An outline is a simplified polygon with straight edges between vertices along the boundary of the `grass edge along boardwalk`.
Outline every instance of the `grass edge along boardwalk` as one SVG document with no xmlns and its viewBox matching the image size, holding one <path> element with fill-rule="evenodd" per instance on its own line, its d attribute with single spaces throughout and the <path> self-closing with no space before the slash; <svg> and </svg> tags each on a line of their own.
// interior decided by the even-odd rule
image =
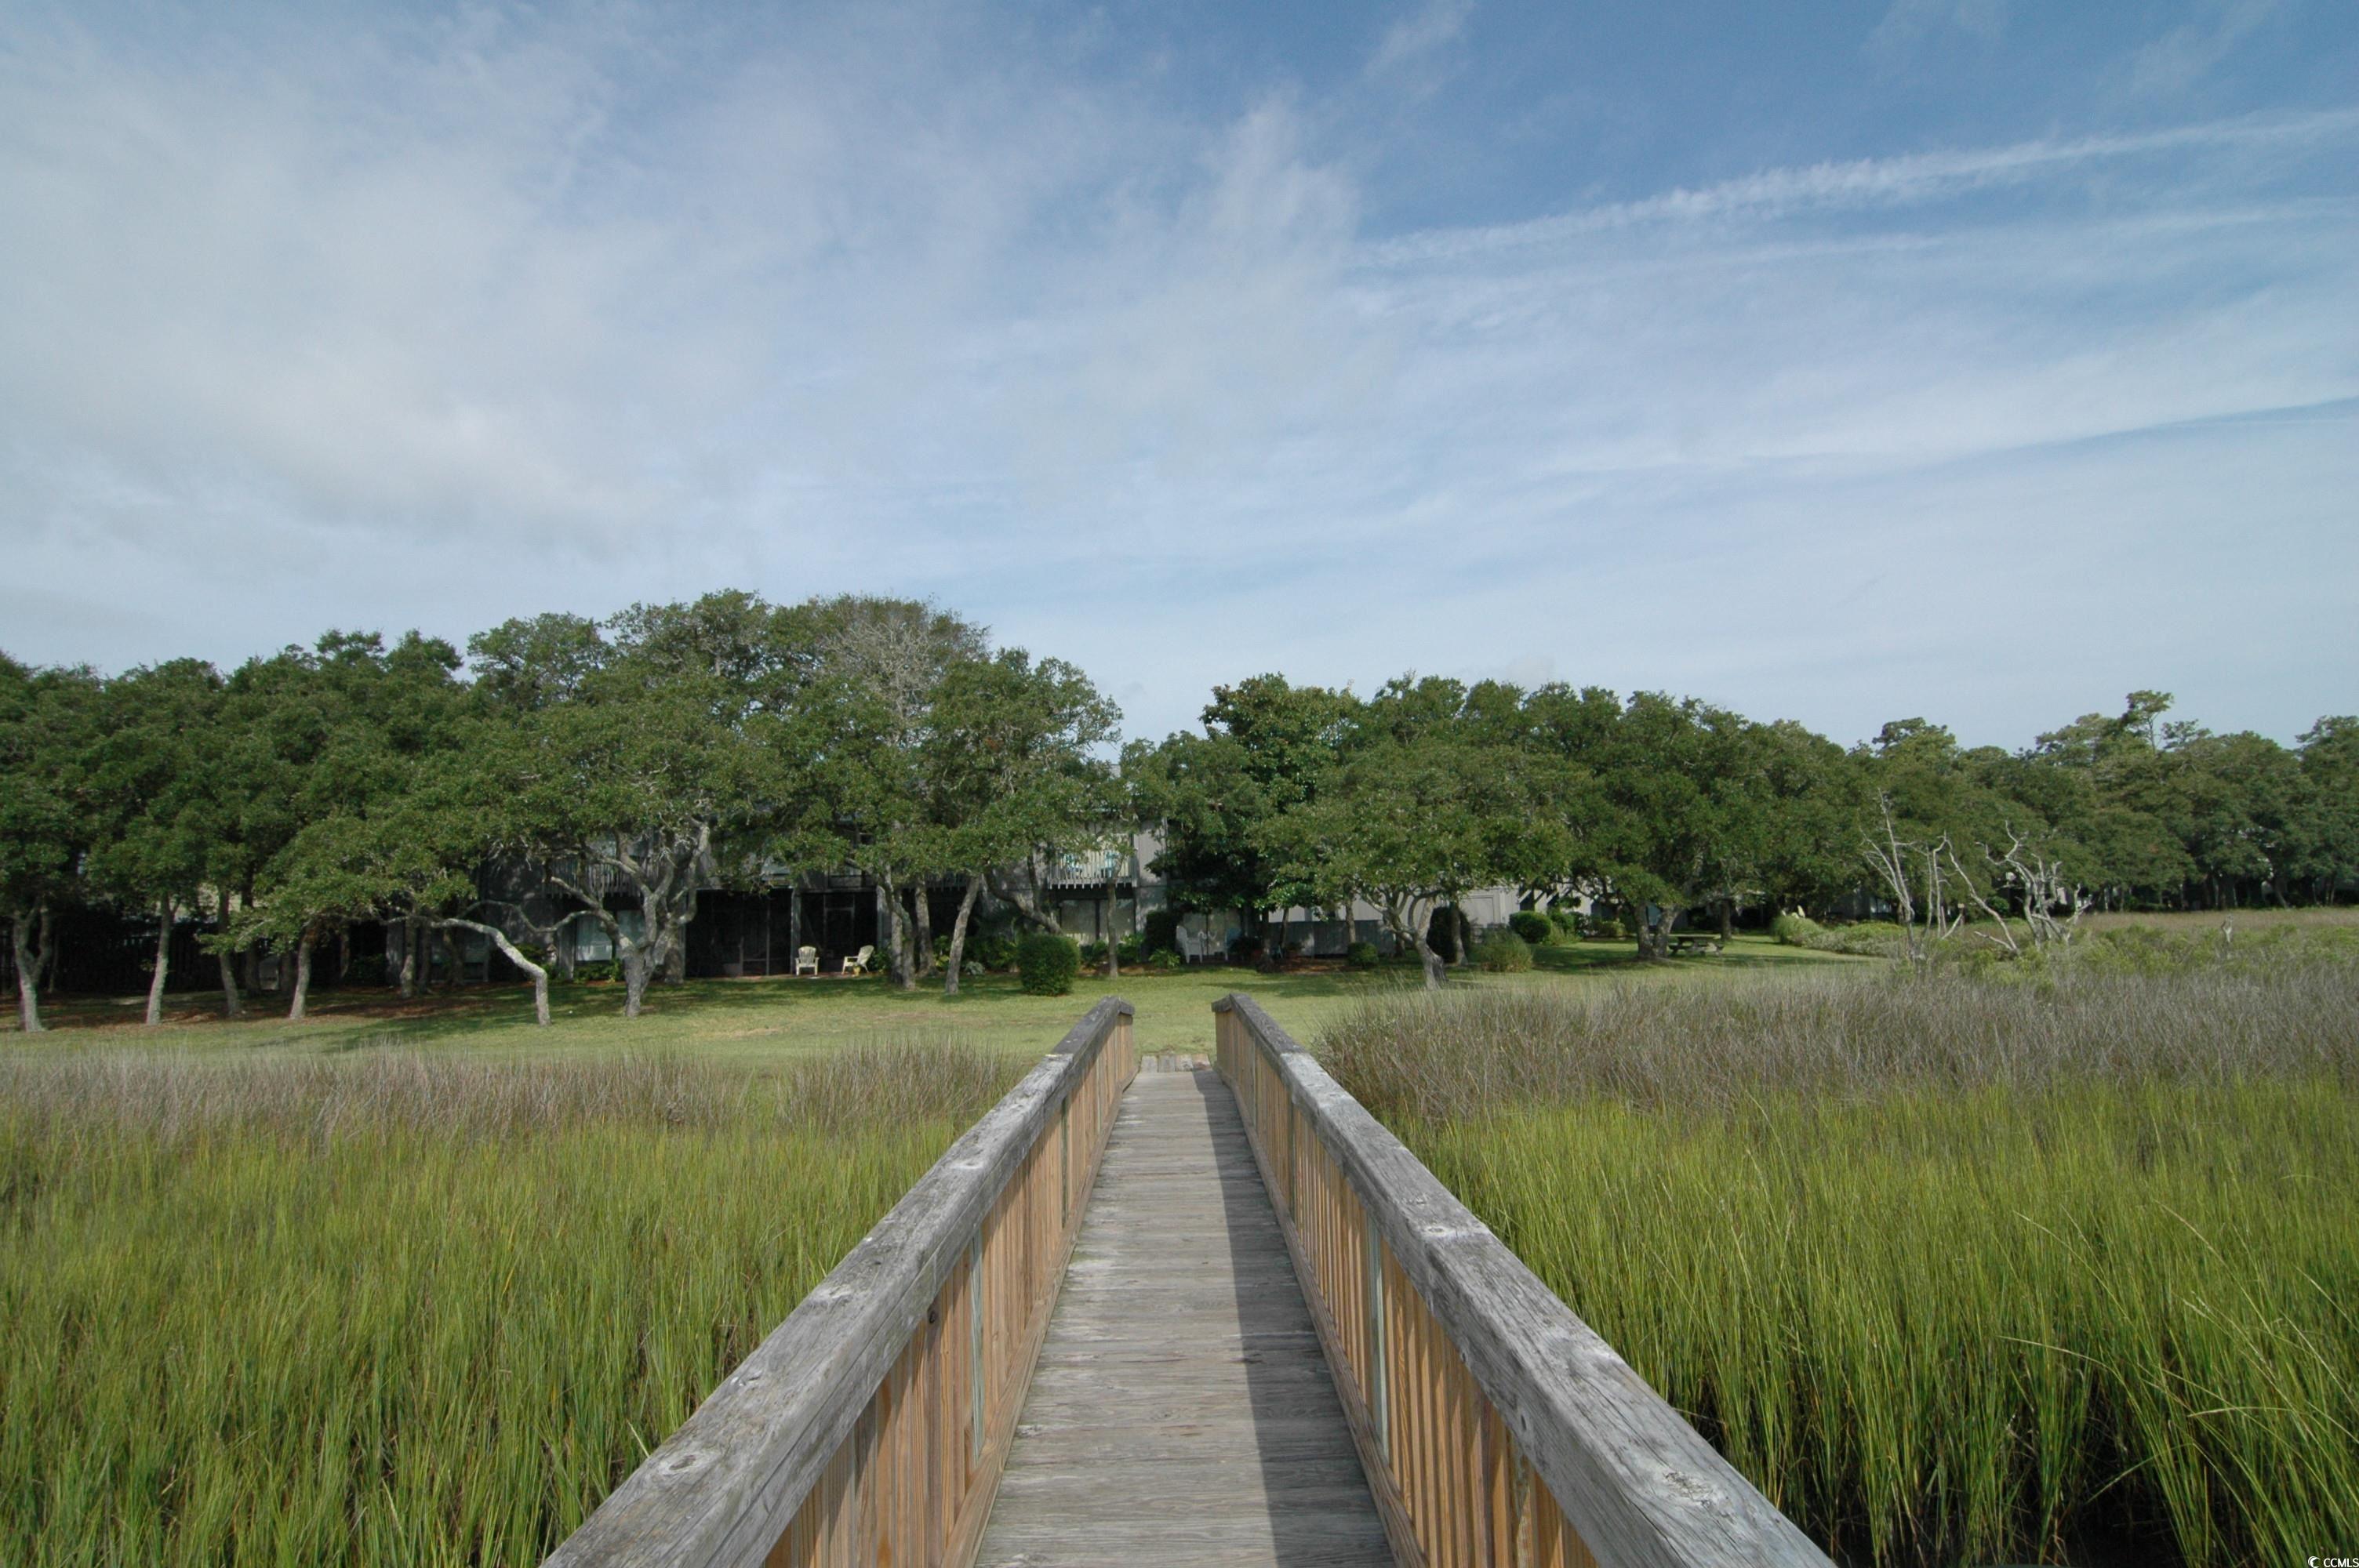
<svg viewBox="0 0 2359 1568">
<path fill-rule="evenodd" d="M 2124 975 L 2077 971 L 2033 987 L 1955 977 L 1840 984 L 1392 1000 L 1328 1031 L 1321 1057 L 1560 1294 L 1699 1422 L 1740 1468 L 1848 1561 L 2273 1563 L 2359 1535 L 2359 1227 L 2347 1197 L 2359 1176 L 2359 967 L 2303 962 L 2282 968 Z"/>
<path fill-rule="evenodd" d="M 1497 1564 L 1504 1568 L 1666 1568 L 1699 1563 L 1826 1568 L 1827 1558 L 1506 1248 L 1251 998 L 1239 992 L 1218 1003 L 1218 1067 L 1234 1090 L 1398 1560 L 1407 1564 Z"/>
<path fill-rule="evenodd" d="M 529 1563 L 581 1519 L 855 1243 L 1016 1075 L 997 1054 L 951 1047 L 868 1047 L 787 1063 L 766 1076 L 658 1053 L 519 1065 L 405 1053 L 190 1060 L 137 1053 L 0 1054 L 0 1562 L 19 1568 L 110 1563 Z"/>
<path fill-rule="evenodd" d="M 1121 1097 L 1138 1069 L 1128 1003 L 1110 997 L 1093 1006 L 1049 1054 L 962 1137 L 844 1260 L 549 1558 L 551 1568 L 707 1568 L 711 1565 L 962 1563 L 970 1558 L 986 1518 L 1027 1382 Z"/>
</svg>

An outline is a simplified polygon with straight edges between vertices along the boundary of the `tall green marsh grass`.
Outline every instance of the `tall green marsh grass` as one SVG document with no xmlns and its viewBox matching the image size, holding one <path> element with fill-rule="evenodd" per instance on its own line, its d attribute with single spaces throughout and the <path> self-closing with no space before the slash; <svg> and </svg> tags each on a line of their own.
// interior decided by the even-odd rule
<svg viewBox="0 0 2359 1568">
<path fill-rule="evenodd" d="M 1843 1557 L 1885 1563 L 2071 1562 L 2092 1545 L 2200 1563 L 2296 1562 L 2359 1533 L 2359 972 L 2307 964 L 2260 974 L 2066 975 L 2033 986 L 1968 979 L 1627 989 L 1593 999 L 1488 992 L 1375 1003 L 1322 1039 L 1321 1055 L 1487 1223 L 1782 1508 Z"/>
<path fill-rule="evenodd" d="M 255 1065 L 130 1055 L 0 1062 L 0 1561 L 10 1563 L 531 1563 L 565 1534 L 802 1297 L 1021 1067 L 973 1050 L 884 1047 L 797 1062 L 773 1077 L 664 1058 L 490 1066 L 408 1055 Z"/>
</svg>

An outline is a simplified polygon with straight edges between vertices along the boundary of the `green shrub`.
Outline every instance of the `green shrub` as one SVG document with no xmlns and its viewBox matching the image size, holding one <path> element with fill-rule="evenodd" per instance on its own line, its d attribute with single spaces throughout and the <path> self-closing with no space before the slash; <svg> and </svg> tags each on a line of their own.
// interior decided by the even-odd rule
<svg viewBox="0 0 2359 1568">
<path fill-rule="evenodd" d="M 1175 971 L 1184 968 L 1184 961 L 1178 952 L 1170 948 L 1158 948 L 1149 953 L 1144 961 L 1147 968 L 1159 971 Z"/>
<path fill-rule="evenodd" d="M 1136 964 L 1144 961 L 1147 949 L 1142 935 L 1134 934 L 1122 937 L 1116 945 L 1116 952 L 1121 962 L 1125 964 Z"/>
<path fill-rule="evenodd" d="M 1513 933 L 1528 945 L 1535 947 L 1548 945 L 1555 939 L 1558 929 L 1546 914 L 1536 911 L 1517 911 L 1509 917 L 1508 925 Z"/>
<path fill-rule="evenodd" d="M 1803 945 L 1821 950 L 1858 956 L 1899 958 L 1907 955 L 1908 934 L 1897 924 L 1873 920 L 1840 927 L 1826 927 Z"/>
<path fill-rule="evenodd" d="M 1103 968 L 1106 955 L 1106 946 L 1101 941 L 1085 941 L 1078 944 L 1078 952 L 1081 964 L 1084 967 L 1093 968 Z"/>
<path fill-rule="evenodd" d="M 1070 937 L 1044 933 L 1027 935 L 1018 945 L 1016 961 L 1023 990 L 1031 995 L 1058 996 L 1069 993 L 1080 968 L 1081 951 Z"/>
<path fill-rule="evenodd" d="M 1799 914 L 1779 914 L 1772 924 L 1772 932 L 1782 944 L 1824 952 L 1869 957 L 1905 957 L 1908 935 L 1897 926 L 1877 921 L 1842 926 L 1825 926 Z"/>
<path fill-rule="evenodd" d="M 1178 931 L 1182 917 L 1179 912 L 1168 909 L 1151 911 L 1144 916 L 1142 936 L 1145 951 L 1149 954 L 1164 951 L 1179 952 Z"/>
<path fill-rule="evenodd" d="M 994 931 L 971 937 L 965 948 L 965 953 L 989 970 L 1005 970 L 1014 966 L 1016 960 L 1017 946 L 1016 939 L 1006 932 Z"/>
<path fill-rule="evenodd" d="M 2252 927 L 2228 934 L 2219 928 L 2168 930 L 2144 925 L 2131 925 L 2083 933 L 2063 950 L 2049 949 L 2051 965 L 2069 966 L 2091 974 L 2148 977 L 2212 973 L 2256 977 L 2296 968 L 2348 966 L 2359 962 L 2359 928 L 2332 925 Z"/>
<path fill-rule="evenodd" d="M 1585 935 L 1592 939 L 1618 940 L 1625 938 L 1627 935 L 1620 919 L 1608 915 L 1593 915 L 1585 922 Z"/>
<path fill-rule="evenodd" d="M 1551 907 L 1547 913 L 1548 918 L 1560 935 L 1577 938 L 1581 933 L 1581 916 L 1578 912 L 1567 906 L 1559 905 Z"/>
<path fill-rule="evenodd" d="M 612 981 L 619 979 L 619 966 L 612 960 L 576 963 L 574 979 L 585 983 Z"/>
<path fill-rule="evenodd" d="M 1484 970 L 1497 973 L 1513 973 L 1531 970 L 1534 962 L 1531 946 L 1512 930 L 1500 930 L 1487 935 L 1474 945 L 1473 957 Z"/>
<path fill-rule="evenodd" d="M 1382 961 L 1381 953 L 1373 942 L 1362 940 L 1350 943 L 1345 955 L 1345 961 L 1348 967 L 1356 969 L 1373 969 L 1378 968 Z"/>
</svg>

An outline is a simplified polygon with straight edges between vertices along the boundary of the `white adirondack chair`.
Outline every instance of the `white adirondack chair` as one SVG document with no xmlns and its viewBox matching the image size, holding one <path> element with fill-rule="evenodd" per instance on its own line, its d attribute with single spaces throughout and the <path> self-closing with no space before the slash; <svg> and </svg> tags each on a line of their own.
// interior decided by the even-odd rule
<svg viewBox="0 0 2359 1568">
<path fill-rule="evenodd" d="M 794 976 L 808 974 L 816 977 L 820 972 L 820 957 L 818 947 L 810 946 L 800 946 L 796 950 L 793 969 Z"/>
<path fill-rule="evenodd" d="M 870 960 L 875 950 L 873 946 L 864 946 L 856 953 L 846 957 L 842 963 L 842 973 L 865 973 Z"/>
</svg>

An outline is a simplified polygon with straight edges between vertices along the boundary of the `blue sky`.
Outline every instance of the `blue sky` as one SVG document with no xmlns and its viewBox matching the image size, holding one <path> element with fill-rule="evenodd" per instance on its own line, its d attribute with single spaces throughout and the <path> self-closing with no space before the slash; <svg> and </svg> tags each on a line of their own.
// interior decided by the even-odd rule
<svg viewBox="0 0 2359 1568">
<path fill-rule="evenodd" d="M 2004 745 L 2153 686 L 2213 725 L 2291 736 L 2359 690 L 2359 10 L 2344 0 L 2074 5 L 1950 0 L 1849 5 L 900 6 L 173 9 L 0 3 L 0 642 L 17 657 L 118 666 L 193 652 L 228 663 L 333 625 L 465 633 L 512 615 L 750 587 L 780 600 L 848 589 L 929 596 L 1094 673 L 1146 735 L 1190 723 L 1211 685 L 1263 670 L 1367 688 L 1403 670 L 1683 691 L 1854 740 L 1916 713 Z"/>
</svg>

